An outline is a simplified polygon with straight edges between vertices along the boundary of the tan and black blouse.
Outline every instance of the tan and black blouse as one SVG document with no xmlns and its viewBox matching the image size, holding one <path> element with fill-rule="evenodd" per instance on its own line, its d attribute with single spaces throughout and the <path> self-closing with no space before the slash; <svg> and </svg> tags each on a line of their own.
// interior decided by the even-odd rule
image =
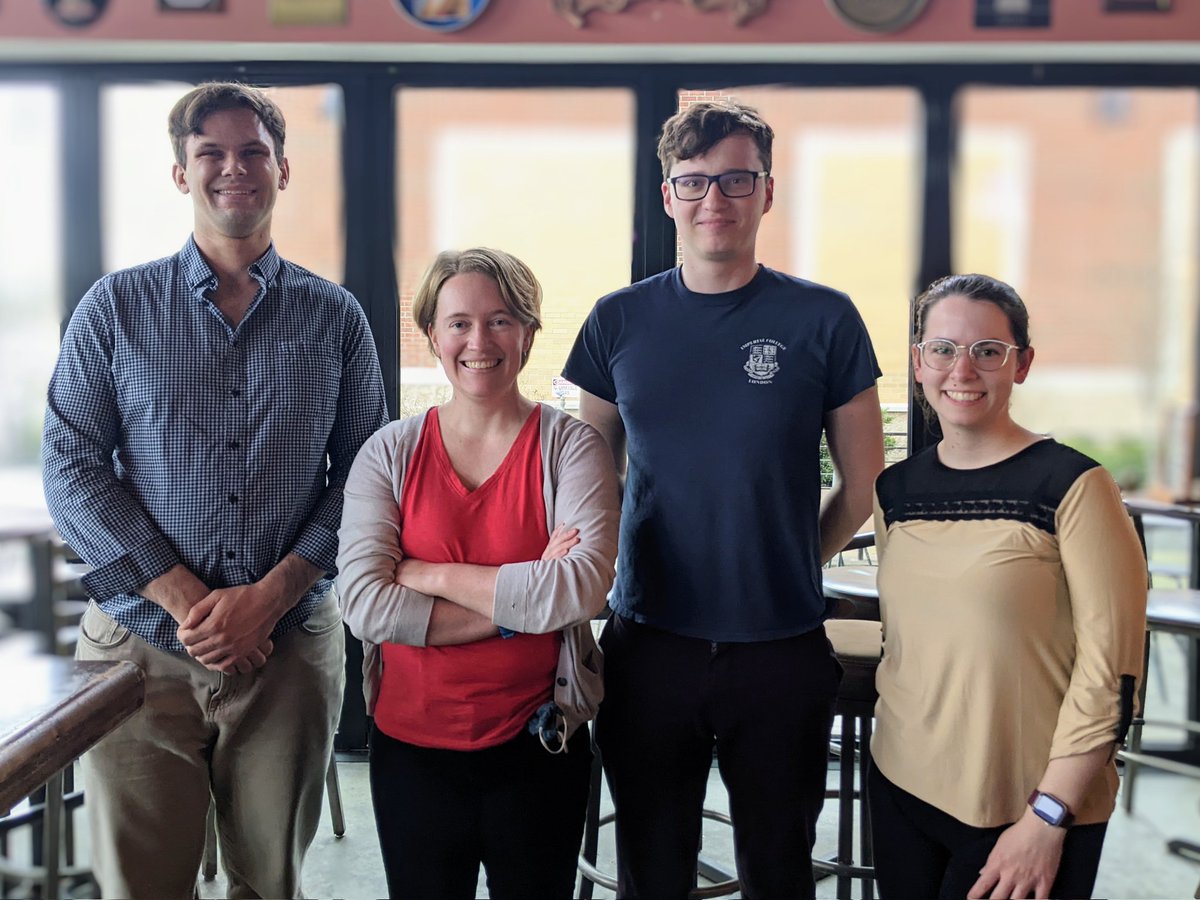
<svg viewBox="0 0 1200 900">
<path fill-rule="evenodd" d="M 1122 741 L 1132 715 L 1137 680 L 1142 677 L 1147 572 L 1140 544 L 1112 477 L 1097 462 L 1054 440 L 1042 440 L 1000 463 L 973 470 L 952 469 L 940 463 L 934 447 L 886 470 L 876 482 L 875 512 L 884 651 L 877 677 L 879 696 L 872 752 L 881 772 L 897 786 L 971 826 L 992 827 L 1018 820 L 1051 759 L 1079 754 Z M 1106 821 L 1113 810 L 1118 777 L 1112 762 L 1098 776 L 1075 818 L 1080 825 Z"/>
</svg>

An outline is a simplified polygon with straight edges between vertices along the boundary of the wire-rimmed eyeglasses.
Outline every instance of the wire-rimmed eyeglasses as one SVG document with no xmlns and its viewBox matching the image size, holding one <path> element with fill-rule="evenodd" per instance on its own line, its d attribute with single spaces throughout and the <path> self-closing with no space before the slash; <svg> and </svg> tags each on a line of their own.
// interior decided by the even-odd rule
<svg viewBox="0 0 1200 900">
<path fill-rule="evenodd" d="M 980 371 L 994 371 L 1004 367 L 1011 351 L 1022 349 L 1017 346 L 995 339 L 988 339 L 977 341 L 968 346 L 956 344 L 948 339 L 936 338 L 914 344 L 919 352 L 922 363 L 930 368 L 940 370 L 948 370 L 953 368 L 962 352 L 967 351 L 973 365 Z"/>
<path fill-rule="evenodd" d="M 716 183 L 723 196 L 733 199 L 747 197 L 754 193 L 758 179 L 767 177 L 770 173 L 766 171 L 733 170 L 713 176 L 702 174 L 688 174 L 676 176 L 666 179 L 672 188 L 677 199 L 683 201 L 697 201 L 705 198 L 712 184 Z"/>
</svg>

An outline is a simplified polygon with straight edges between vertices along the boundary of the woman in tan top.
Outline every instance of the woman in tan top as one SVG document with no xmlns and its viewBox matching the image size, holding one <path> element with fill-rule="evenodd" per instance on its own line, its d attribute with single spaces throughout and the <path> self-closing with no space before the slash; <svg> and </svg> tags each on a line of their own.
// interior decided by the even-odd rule
<svg viewBox="0 0 1200 900">
<path fill-rule="evenodd" d="M 870 792 L 879 886 L 883 897 L 1090 897 L 1117 785 L 1114 754 L 1128 727 L 1141 666 L 1145 621 L 1146 579 L 1143 553 L 1114 481 L 1096 462 L 1013 421 L 1009 411 L 1010 392 L 1028 376 L 1033 359 L 1026 308 L 1011 287 L 985 275 L 961 275 L 938 280 L 918 299 L 916 342 L 911 350 L 914 377 L 944 436 L 938 444 L 882 473 L 876 484 L 875 524 L 880 557 L 879 585 L 885 640 L 880 668 Z"/>
</svg>

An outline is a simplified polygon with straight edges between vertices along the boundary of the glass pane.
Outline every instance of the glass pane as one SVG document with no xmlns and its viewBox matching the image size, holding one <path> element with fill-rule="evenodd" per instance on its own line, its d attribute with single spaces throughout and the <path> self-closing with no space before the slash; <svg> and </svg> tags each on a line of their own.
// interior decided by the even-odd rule
<svg viewBox="0 0 1200 900">
<path fill-rule="evenodd" d="M 48 85 L 0 83 L 0 169 L 8 173 L 0 209 L 0 489 L 3 506 L 44 510 L 38 462 L 46 388 L 57 354 L 62 304 L 60 225 L 59 97 L 56 89 Z"/>
<path fill-rule="evenodd" d="M 104 222 L 103 260 L 106 272 L 176 253 L 192 231 L 192 205 L 171 183 L 173 153 L 167 133 L 167 117 L 172 106 L 192 85 L 177 83 L 107 86 L 102 93 L 102 206 Z M 287 123 L 285 150 L 293 176 L 286 190 L 280 194 L 271 228 L 277 249 L 286 258 L 338 283 L 344 277 L 344 223 L 341 157 L 342 99 L 340 87 L 322 85 L 271 89 L 267 91 L 282 109 Z"/>
<path fill-rule="evenodd" d="M 555 383 L 581 323 L 598 298 L 630 282 L 633 213 L 633 98 L 627 91 L 554 89 L 504 90 L 405 89 L 397 93 L 399 246 L 396 251 L 400 298 L 401 415 L 411 415 L 449 396 L 446 380 L 411 318 L 412 295 L 437 251 L 483 245 L 511 252 L 530 265 L 543 287 L 543 324 L 520 380 L 522 392 L 532 399 L 558 402 L 567 409 L 577 408 L 577 398 L 557 396 Z"/>
<path fill-rule="evenodd" d="M 105 272 L 124 268 L 176 253 L 192 231 L 192 206 L 189 199 L 179 194 L 170 177 L 174 158 L 167 130 L 167 116 L 174 103 L 192 86 L 183 82 L 149 85 L 105 87 L 101 93 L 102 168 L 101 173 L 102 259 Z"/>
<path fill-rule="evenodd" d="M 1050 434 L 1100 459 L 1126 488 L 1161 483 L 1171 494 L 1187 494 L 1185 434 L 1194 396 L 1196 313 L 1197 92 L 1189 89 L 980 89 L 965 90 L 960 98 L 961 137 L 954 196 L 954 270 L 986 272 L 1011 283 L 1027 302 L 1036 357 L 1030 379 L 1013 393 L 1013 415 L 1025 426 Z"/>
<path fill-rule="evenodd" d="M 775 132 L 772 171 L 775 181 L 774 205 L 763 220 L 757 246 L 760 263 L 832 287 L 848 293 L 865 320 L 884 374 L 878 383 L 885 416 L 888 461 L 903 458 L 906 452 L 908 380 L 908 309 L 916 278 L 921 110 L 919 95 L 902 88 L 822 89 L 739 87 L 716 91 L 683 91 L 680 97 L 681 106 L 702 99 L 732 98 L 758 108 Z"/>
</svg>

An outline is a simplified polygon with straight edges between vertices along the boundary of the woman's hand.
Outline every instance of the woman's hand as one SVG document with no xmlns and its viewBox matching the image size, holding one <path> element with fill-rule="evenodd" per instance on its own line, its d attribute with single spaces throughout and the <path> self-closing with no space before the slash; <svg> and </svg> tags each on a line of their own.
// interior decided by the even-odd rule
<svg viewBox="0 0 1200 900">
<path fill-rule="evenodd" d="M 558 524 L 550 535 L 549 541 L 541 557 L 541 561 L 546 561 L 564 558 L 572 548 L 579 544 L 579 528 L 568 528 L 563 524 Z"/>
<path fill-rule="evenodd" d="M 968 898 L 1026 898 L 1032 895 L 1037 898 L 1048 898 L 1058 870 L 1067 829 L 1052 826 L 1041 820 L 1031 810 L 1027 810 L 1024 816 L 1004 831 L 991 852 L 979 878 L 968 894 Z"/>
</svg>

